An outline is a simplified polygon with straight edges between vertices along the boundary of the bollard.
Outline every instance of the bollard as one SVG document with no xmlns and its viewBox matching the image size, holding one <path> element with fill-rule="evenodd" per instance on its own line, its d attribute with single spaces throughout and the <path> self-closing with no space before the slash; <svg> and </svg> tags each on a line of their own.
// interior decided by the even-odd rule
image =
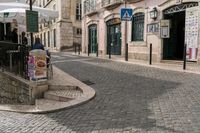
<svg viewBox="0 0 200 133">
<path fill-rule="evenodd" d="M 79 50 L 78 48 L 78 53 L 80 56 L 81 45 L 78 45 Z"/>
<path fill-rule="evenodd" d="M 98 57 L 98 44 L 97 42 L 96 49 L 96 57 Z"/>
<path fill-rule="evenodd" d="M 76 44 L 74 44 L 75 51 L 75 55 L 77 50 L 76 49 Z"/>
<path fill-rule="evenodd" d="M 109 52 L 108 50 L 109 54 L 109 59 L 111 59 L 111 45 L 109 45 Z"/>
<path fill-rule="evenodd" d="M 128 61 L 128 43 L 126 43 L 125 56 L 125 61 Z"/>
<path fill-rule="evenodd" d="M 186 68 L 186 53 L 187 47 L 185 43 L 184 45 L 183 58 L 183 70 L 187 69 Z"/>
<path fill-rule="evenodd" d="M 150 44 L 150 48 L 149 57 L 149 65 L 152 65 L 152 44 Z"/>
<path fill-rule="evenodd" d="M 90 46 L 88 43 L 88 55 L 89 57 Z"/>
</svg>

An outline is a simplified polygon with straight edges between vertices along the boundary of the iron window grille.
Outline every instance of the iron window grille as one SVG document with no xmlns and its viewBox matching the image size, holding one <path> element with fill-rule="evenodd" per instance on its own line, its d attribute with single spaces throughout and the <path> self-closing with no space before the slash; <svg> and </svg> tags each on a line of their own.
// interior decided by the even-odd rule
<svg viewBox="0 0 200 133">
<path fill-rule="evenodd" d="M 144 36 L 143 38 L 144 34 L 144 13 L 137 13 L 133 15 L 132 22 L 132 41 L 143 41 L 144 39 L 143 40 Z"/>
</svg>

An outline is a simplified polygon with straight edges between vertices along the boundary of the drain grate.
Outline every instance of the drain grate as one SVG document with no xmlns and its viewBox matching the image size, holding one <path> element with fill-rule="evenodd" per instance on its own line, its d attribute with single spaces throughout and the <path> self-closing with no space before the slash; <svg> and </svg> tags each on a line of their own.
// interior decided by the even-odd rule
<svg viewBox="0 0 200 133">
<path fill-rule="evenodd" d="M 91 80 L 85 80 L 81 82 L 85 83 L 87 85 L 92 85 L 96 83 L 89 81 Z"/>
</svg>

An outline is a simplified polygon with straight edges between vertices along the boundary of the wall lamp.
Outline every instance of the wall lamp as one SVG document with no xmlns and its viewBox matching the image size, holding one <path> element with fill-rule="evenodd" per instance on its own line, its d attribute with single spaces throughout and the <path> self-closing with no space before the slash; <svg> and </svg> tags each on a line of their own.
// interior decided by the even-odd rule
<svg viewBox="0 0 200 133">
<path fill-rule="evenodd" d="M 156 7 L 155 6 L 152 10 L 151 12 L 150 10 L 150 18 L 156 20 L 158 16 L 158 11 Z"/>
</svg>

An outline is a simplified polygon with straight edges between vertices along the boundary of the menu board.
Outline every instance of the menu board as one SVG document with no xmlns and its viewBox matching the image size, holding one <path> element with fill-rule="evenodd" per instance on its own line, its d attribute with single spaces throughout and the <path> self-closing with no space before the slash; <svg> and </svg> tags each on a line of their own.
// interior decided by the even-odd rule
<svg viewBox="0 0 200 133">
<path fill-rule="evenodd" d="M 186 9 L 186 13 L 185 28 L 185 41 L 187 48 L 187 53 L 186 51 L 187 55 L 186 56 L 187 60 L 194 61 L 198 60 L 197 59 L 198 45 L 198 32 L 199 22 L 198 24 L 199 20 L 199 12 L 197 8 L 195 7 L 191 8 Z"/>
<path fill-rule="evenodd" d="M 40 50 L 33 50 L 29 52 L 28 68 L 28 73 L 30 80 L 37 81 L 42 81 L 47 80 L 47 73 L 46 58 L 46 51 Z"/>
<path fill-rule="evenodd" d="M 27 32 L 38 32 L 38 13 L 39 12 L 35 11 L 26 10 L 26 22 Z"/>
</svg>

